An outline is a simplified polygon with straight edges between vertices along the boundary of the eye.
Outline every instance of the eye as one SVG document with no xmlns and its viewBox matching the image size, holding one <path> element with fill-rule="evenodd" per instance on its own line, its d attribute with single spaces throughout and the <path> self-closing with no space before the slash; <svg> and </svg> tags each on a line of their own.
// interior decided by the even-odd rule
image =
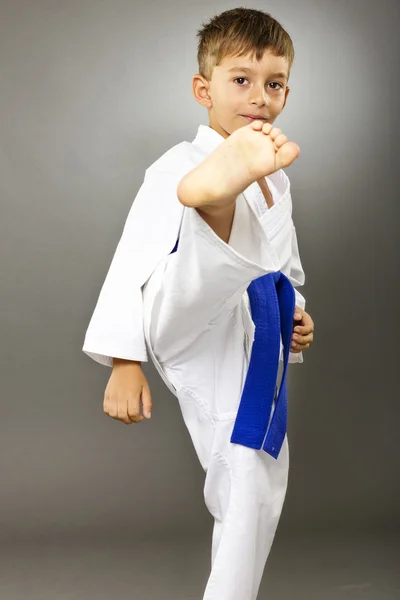
<svg viewBox="0 0 400 600">
<path fill-rule="evenodd" d="M 280 87 L 272 87 L 271 89 L 278 91 L 281 89 L 283 89 L 283 85 L 278 82 L 270 82 L 270 84 L 268 85 L 278 86 Z M 237 82 L 239 86 L 243 86 L 243 83 L 240 82 L 248 81 L 246 82 L 250 81 L 246 78 L 242 77 L 239 77 L 234 79 L 234 82 Z"/>
<path fill-rule="evenodd" d="M 233 80 L 237 82 L 240 80 L 243 80 L 248 81 L 247 78 L 241 77 L 237 78 Z M 240 85 L 242 84 L 237 84 Z"/>
<path fill-rule="evenodd" d="M 280 90 L 281 89 L 283 88 L 282 84 L 281 84 L 277 82 L 272 82 L 270 83 L 276 85 L 280 86 Z M 277 88 L 271 88 L 274 90 L 279 89 Z"/>
</svg>

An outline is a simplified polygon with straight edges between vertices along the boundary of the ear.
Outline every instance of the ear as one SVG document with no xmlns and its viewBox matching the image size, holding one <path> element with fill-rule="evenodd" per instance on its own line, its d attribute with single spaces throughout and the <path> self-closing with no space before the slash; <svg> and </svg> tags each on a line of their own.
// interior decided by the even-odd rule
<svg viewBox="0 0 400 600">
<path fill-rule="evenodd" d="M 212 102 L 211 97 L 209 91 L 210 85 L 207 79 L 205 79 L 201 74 L 195 74 L 192 78 L 192 92 L 195 99 L 198 103 L 207 108 L 212 108 Z"/>
<path fill-rule="evenodd" d="M 287 85 L 285 92 L 284 101 L 281 111 L 283 111 L 284 107 L 285 107 L 290 90 L 290 89 Z"/>
</svg>

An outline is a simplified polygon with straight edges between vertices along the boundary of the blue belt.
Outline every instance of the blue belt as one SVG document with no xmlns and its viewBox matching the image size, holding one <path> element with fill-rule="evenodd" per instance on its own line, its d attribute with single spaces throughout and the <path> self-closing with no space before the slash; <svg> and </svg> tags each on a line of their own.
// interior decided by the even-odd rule
<svg viewBox="0 0 400 600">
<path fill-rule="evenodd" d="M 249 366 L 238 411 L 231 438 L 231 442 L 258 449 L 262 449 L 277 459 L 287 431 L 287 387 L 286 378 L 295 306 L 295 295 L 293 286 L 284 274 L 279 271 L 259 277 L 252 281 L 248 288 L 252 316 L 255 326 L 255 334 Z M 269 425 L 278 373 L 280 349 L 280 334 L 282 337 L 284 364 L 280 387 L 276 399 L 274 412 Z"/>
<path fill-rule="evenodd" d="M 295 291 L 290 281 L 282 272 L 278 271 L 260 277 L 252 281 L 247 290 L 249 296 L 252 318 L 255 325 L 255 335 L 247 374 L 230 442 L 253 448 L 263 450 L 276 459 L 284 442 L 287 429 L 287 387 L 286 378 L 293 324 L 295 305 Z M 278 374 L 281 336 L 283 347 L 284 363 L 280 387 L 276 397 L 275 408 L 270 422 Z M 171 253 L 177 251 L 179 237 Z"/>
</svg>

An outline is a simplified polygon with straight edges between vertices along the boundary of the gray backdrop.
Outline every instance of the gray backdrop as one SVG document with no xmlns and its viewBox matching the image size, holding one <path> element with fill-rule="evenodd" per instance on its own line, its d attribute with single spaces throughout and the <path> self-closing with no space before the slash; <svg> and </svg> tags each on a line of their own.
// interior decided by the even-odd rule
<svg viewBox="0 0 400 600">
<path fill-rule="evenodd" d="M 104 415 L 102 407 L 104 390 L 111 371 L 93 362 L 81 352 L 85 332 L 130 207 L 141 184 L 145 169 L 173 144 L 194 138 L 199 123 L 208 124 L 207 113 L 191 96 L 191 75 L 197 71 L 195 32 L 204 19 L 241 3 L 182 0 L 140 3 L 129 0 L 2 0 L 0 24 L 0 120 L 1 368 L 2 410 L 0 422 L 0 528 L 2 539 L 46 538 L 56 535 L 164 535 L 211 530 L 212 523 L 202 500 L 203 475 L 173 395 L 167 392 L 151 364 L 146 366 L 154 401 L 153 420 L 129 427 Z M 398 382 L 398 259 L 399 5 L 395 0 L 341 2 L 332 0 L 276 0 L 268 2 L 254 1 L 245 5 L 270 11 L 291 34 L 296 52 L 288 104 L 276 123 L 301 149 L 301 156 L 287 171 L 291 181 L 295 220 L 306 279 L 307 308 L 315 322 L 315 341 L 302 364 L 290 368 L 290 485 L 278 535 L 294 530 L 399 531 Z"/>
</svg>

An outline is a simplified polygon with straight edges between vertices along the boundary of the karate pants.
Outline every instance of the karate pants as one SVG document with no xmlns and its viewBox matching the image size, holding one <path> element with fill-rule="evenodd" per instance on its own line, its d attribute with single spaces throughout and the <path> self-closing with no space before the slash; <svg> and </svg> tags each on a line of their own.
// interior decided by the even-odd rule
<svg viewBox="0 0 400 600">
<path fill-rule="evenodd" d="M 281 513 L 287 488 L 289 458 L 287 437 L 276 460 L 264 452 L 229 442 L 232 432 L 249 363 L 249 354 L 246 350 L 246 335 L 243 318 L 243 292 L 246 288 L 248 276 L 245 265 L 237 265 L 237 281 L 232 284 L 238 293 L 229 295 L 229 303 L 226 298 L 227 291 L 220 283 L 224 277 L 224 264 L 216 265 L 214 272 L 207 262 L 207 281 L 197 281 L 198 290 L 214 288 L 207 325 L 203 325 L 200 316 L 196 314 L 197 302 L 202 302 L 202 315 L 207 313 L 207 297 L 203 301 L 188 292 L 188 279 L 203 277 L 198 269 L 193 270 L 189 253 L 178 258 L 174 253 L 161 262 L 143 288 L 144 325 L 146 342 L 149 354 L 166 385 L 178 399 L 182 414 L 199 460 L 205 472 L 204 499 L 207 507 L 214 520 L 211 555 L 211 571 L 202 600 L 256 600 L 262 576 Z M 215 307 L 219 287 L 221 288 L 220 309 L 214 323 L 211 305 Z M 212 261 L 212 255 L 204 256 L 204 251 L 196 254 L 196 260 Z M 186 255 L 188 272 L 182 272 Z M 218 247 L 210 248 L 210 252 L 218 252 Z"/>
</svg>

